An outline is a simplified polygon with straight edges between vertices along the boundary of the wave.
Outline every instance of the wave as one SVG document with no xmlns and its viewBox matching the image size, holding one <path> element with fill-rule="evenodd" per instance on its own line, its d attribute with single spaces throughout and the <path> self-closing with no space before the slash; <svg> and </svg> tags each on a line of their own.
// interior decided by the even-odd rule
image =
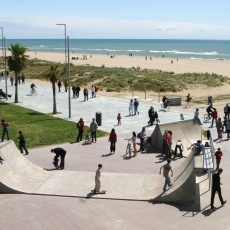
<svg viewBox="0 0 230 230">
<path fill-rule="evenodd" d="M 115 50 L 107 49 L 103 49 L 106 51 L 115 52 L 120 52 L 124 50 Z"/>
<path fill-rule="evenodd" d="M 161 51 L 155 50 L 151 50 L 148 52 L 155 53 L 170 53 L 179 54 L 183 54 L 198 55 L 221 55 L 225 56 L 227 54 L 219 54 L 219 53 L 214 51 L 212 52 L 194 52 L 178 51 L 173 50 L 171 51 Z"/>
<path fill-rule="evenodd" d="M 141 52 L 145 50 L 126 50 L 124 51 L 131 52 Z"/>
<path fill-rule="evenodd" d="M 223 61 L 230 61 L 229 59 L 215 58 L 213 59 L 209 58 L 211 59 L 207 58 L 198 58 L 192 57 L 187 59 L 194 60 L 205 60 L 218 61 L 216 60 Z"/>
</svg>

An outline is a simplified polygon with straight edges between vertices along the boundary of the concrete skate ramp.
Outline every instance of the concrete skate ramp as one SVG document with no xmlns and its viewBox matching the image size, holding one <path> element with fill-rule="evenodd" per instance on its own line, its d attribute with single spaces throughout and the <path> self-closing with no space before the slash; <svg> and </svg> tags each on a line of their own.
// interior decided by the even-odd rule
<svg viewBox="0 0 230 230">
<path fill-rule="evenodd" d="M 188 152 L 187 148 L 193 143 L 196 143 L 197 139 L 201 139 L 201 127 L 197 122 L 197 121 L 192 119 L 190 120 L 180 121 L 171 123 L 157 124 L 151 136 L 152 138 L 152 146 L 156 149 L 160 151 L 162 151 L 163 147 L 162 135 L 164 134 L 165 130 L 169 130 L 172 131 L 172 140 L 173 144 L 172 147 L 173 151 L 175 149 L 175 145 L 178 140 L 181 140 L 183 144 L 184 148 L 184 150 L 183 155 L 188 156 L 190 152 L 190 149 Z"/>
<path fill-rule="evenodd" d="M 152 199 L 164 202 L 178 202 L 176 201 L 190 202 L 194 202 L 193 189 L 193 185 L 195 188 L 195 182 L 193 176 L 194 163 L 193 162 L 193 153 L 186 158 L 181 165 L 174 169 L 173 186 L 166 193 L 162 194 L 162 191 L 164 183 L 164 177 L 161 175 L 136 174 L 114 173 L 102 173 L 102 188 L 108 191 L 106 194 L 94 196 L 91 191 L 94 187 L 94 182 L 95 172 L 69 171 L 61 170 L 48 171 L 35 165 L 26 159 L 19 151 L 13 141 L 0 143 L 0 156 L 4 159 L 3 164 L 0 164 L 0 193 L 19 193 L 43 195 L 63 196 L 74 197 L 91 197 L 108 199 L 139 200 L 148 201 Z M 188 195 L 184 196 L 183 197 L 183 192 Z"/>
</svg>

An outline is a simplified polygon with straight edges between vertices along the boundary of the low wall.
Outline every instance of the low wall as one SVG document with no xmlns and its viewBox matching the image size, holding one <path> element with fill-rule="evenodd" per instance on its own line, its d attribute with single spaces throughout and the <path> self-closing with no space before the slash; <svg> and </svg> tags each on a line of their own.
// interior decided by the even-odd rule
<svg viewBox="0 0 230 230">
<path fill-rule="evenodd" d="M 176 97 L 174 98 L 168 98 L 169 101 L 170 99 L 170 106 L 182 105 L 181 104 L 181 98 L 180 97 Z"/>
</svg>

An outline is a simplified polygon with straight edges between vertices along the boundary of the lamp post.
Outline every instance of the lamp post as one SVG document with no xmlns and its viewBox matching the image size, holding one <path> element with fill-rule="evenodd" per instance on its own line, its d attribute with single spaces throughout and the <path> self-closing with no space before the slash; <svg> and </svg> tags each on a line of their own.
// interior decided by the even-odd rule
<svg viewBox="0 0 230 230">
<path fill-rule="evenodd" d="M 68 44 L 68 90 L 69 104 L 69 118 L 71 118 L 71 103 L 70 88 L 70 64 L 69 49 L 69 36 L 67 36 Z"/>
<path fill-rule="evenodd" d="M 4 38 L 4 61 L 5 59 L 4 64 L 5 72 L 4 70 L 5 80 L 6 94 L 6 100 L 8 100 L 8 96 L 7 83 L 8 77 L 6 67 L 6 50 L 5 37 Z"/>
</svg>

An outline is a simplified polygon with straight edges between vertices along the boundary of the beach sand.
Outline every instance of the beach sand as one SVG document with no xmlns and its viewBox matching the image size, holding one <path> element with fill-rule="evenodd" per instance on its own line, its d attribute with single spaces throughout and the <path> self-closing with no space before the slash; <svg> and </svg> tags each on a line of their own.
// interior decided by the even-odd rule
<svg viewBox="0 0 230 230">
<path fill-rule="evenodd" d="M 115 58 L 110 58 L 110 55 L 92 55 L 92 59 L 88 53 L 87 60 L 83 60 L 83 54 L 71 53 L 70 56 L 70 62 L 76 65 L 85 65 L 100 66 L 105 65 L 105 67 L 119 67 L 128 68 L 140 66 L 141 69 L 156 69 L 164 71 L 179 73 L 191 72 L 202 73 L 208 72 L 230 77 L 230 62 L 226 61 L 218 60 L 201 60 L 181 59 L 177 60 L 172 58 L 152 57 L 151 61 L 149 57 L 145 61 L 145 57 L 139 56 L 121 56 L 115 56 Z M 164 95 L 169 96 L 179 96 L 185 99 L 185 97 L 189 92 L 193 99 L 205 98 L 209 95 L 212 95 L 215 101 L 215 96 L 229 94 L 229 85 L 222 86 L 213 88 L 209 88 L 202 85 L 198 87 L 197 85 L 189 88 L 181 92 L 172 93 L 172 92 L 165 93 Z M 64 53 L 40 52 L 36 52 L 28 51 L 27 53 L 31 59 L 36 58 L 49 61 L 65 63 L 65 57 Z M 112 97 L 118 97 L 131 95 L 131 92 L 119 92 L 121 93 L 101 91 L 98 93 L 103 96 Z M 158 93 L 149 91 L 151 92 L 147 92 L 147 98 L 154 100 L 157 100 Z M 136 92 L 134 88 L 134 95 L 139 97 L 144 98 L 144 88 L 142 92 Z M 51 86 L 50 82 L 36 80 L 32 80 L 35 82 Z M 72 57 L 79 57 L 81 60 L 71 60 Z M 7 55 L 10 55 L 9 51 L 7 51 Z M 98 82 L 93 82 L 91 84 L 95 84 Z M 173 60 L 173 64 L 171 64 L 171 60 Z"/>
</svg>

